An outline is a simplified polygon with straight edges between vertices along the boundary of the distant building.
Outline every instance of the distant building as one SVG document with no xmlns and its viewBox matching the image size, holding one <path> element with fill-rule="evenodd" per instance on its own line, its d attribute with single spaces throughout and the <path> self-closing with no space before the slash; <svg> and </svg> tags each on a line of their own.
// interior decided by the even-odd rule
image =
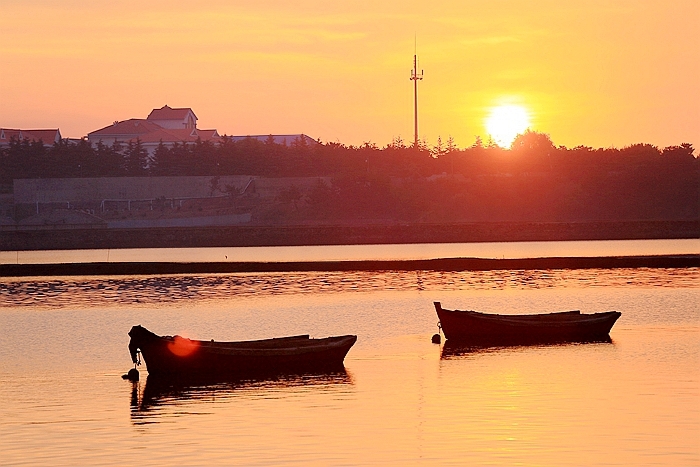
<svg viewBox="0 0 700 467">
<path fill-rule="evenodd" d="M 319 142 L 305 134 L 289 134 L 285 135 L 258 135 L 236 136 L 227 136 L 230 140 L 235 141 L 246 140 L 244 139 L 251 138 L 262 142 L 266 142 L 270 141 L 276 144 L 285 145 L 290 145 L 296 142 L 302 141 L 305 143 L 313 145 L 320 144 Z"/>
<path fill-rule="evenodd" d="M 161 141 L 166 147 L 171 147 L 177 144 L 191 144 L 199 140 L 217 143 L 222 140 L 216 129 L 202 130 L 196 128 L 197 118 L 191 108 L 172 108 L 167 105 L 159 109 L 153 109 L 146 119 L 131 119 L 123 121 L 116 121 L 111 125 L 92 132 L 88 134 L 88 141 L 94 146 L 101 142 L 105 145 L 111 146 L 115 143 L 123 144 L 134 143 L 140 141 L 149 154 L 153 154 Z"/>
<path fill-rule="evenodd" d="M 61 141 L 61 135 L 59 129 L 28 129 L 30 130 L 14 129 L 0 128 L 0 147 L 5 147 L 9 146 L 12 140 L 21 141 L 27 140 L 31 142 L 34 141 L 41 141 L 45 147 L 51 147 L 53 144 Z"/>
<path fill-rule="evenodd" d="M 179 130 L 182 129 L 196 129 L 197 118 L 193 111 L 189 108 L 179 108 L 173 109 L 166 105 L 159 109 L 153 109 L 146 119 L 149 121 L 157 124 L 163 128 Z"/>
<path fill-rule="evenodd" d="M 166 105 L 158 109 L 153 109 L 145 119 L 132 119 L 121 121 L 116 121 L 111 125 L 92 132 L 88 134 L 88 141 L 93 147 L 100 142 L 105 145 L 110 146 L 116 142 L 123 145 L 139 141 L 151 156 L 161 142 L 167 147 L 172 147 L 176 144 L 194 144 L 198 139 L 204 142 L 219 143 L 223 139 L 215 129 L 202 130 L 197 128 L 197 117 L 191 108 L 172 108 Z M 270 142 L 283 145 L 291 145 L 297 142 L 301 142 L 312 145 L 320 143 L 304 134 L 288 134 L 286 135 L 264 135 L 226 136 L 233 141 L 238 141 L 250 138 L 263 142 Z"/>
</svg>

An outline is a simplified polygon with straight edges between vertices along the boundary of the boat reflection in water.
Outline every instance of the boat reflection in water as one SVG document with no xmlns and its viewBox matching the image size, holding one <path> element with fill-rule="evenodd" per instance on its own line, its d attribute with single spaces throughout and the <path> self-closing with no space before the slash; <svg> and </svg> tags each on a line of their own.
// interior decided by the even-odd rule
<svg viewBox="0 0 700 467">
<path fill-rule="evenodd" d="M 542 347 L 567 347 L 579 345 L 596 344 L 606 344 L 615 345 L 610 335 L 601 337 L 590 339 L 551 341 L 553 340 L 531 341 L 524 343 L 505 343 L 498 341 L 491 342 L 483 341 L 476 344 L 447 340 L 443 346 L 440 359 L 445 360 L 463 357 L 474 356 L 481 354 L 493 353 L 505 350 L 512 350 Z"/>
<path fill-rule="evenodd" d="M 131 396 L 131 421 L 136 424 L 150 423 L 149 418 L 158 417 L 165 408 L 216 401 L 220 402 L 229 399 L 240 397 L 247 398 L 276 397 L 280 398 L 306 392 L 331 389 L 344 391 L 352 388 L 354 384 L 351 375 L 345 369 L 331 372 L 299 374 L 282 374 L 263 378 L 239 379 L 224 381 L 181 379 L 149 375 L 144 382 L 132 381 Z"/>
</svg>

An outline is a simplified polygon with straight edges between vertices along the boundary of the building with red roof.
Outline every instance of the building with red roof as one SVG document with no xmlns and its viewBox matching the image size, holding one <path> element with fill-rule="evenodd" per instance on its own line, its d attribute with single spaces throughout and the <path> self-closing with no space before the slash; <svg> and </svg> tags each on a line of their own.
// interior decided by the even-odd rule
<svg viewBox="0 0 700 467">
<path fill-rule="evenodd" d="M 0 128 L 0 147 L 5 147 L 9 146 L 12 140 L 21 141 L 27 140 L 31 142 L 34 141 L 41 141 L 45 147 L 51 147 L 55 143 L 60 142 L 62 138 L 59 129 L 28 129 L 30 130 Z"/>
<path fill-rule="evenodd" d="M 116 121 L 111 125 L 95 131 L 88 133 L 88 140 L 93 146 L 99 143 L 110 146 L 116 143 L 123 144 L 134 143 L 138 140 L 151 156 L 161 142 L 167 147 L 171 147 L 177 144 L 192 144 L 198 140 L 216 143 L 222 140 L 216 129 L 201 130 L 196 127 L 197 118 L 191 108 L 172 108 L 166 105 L 159 109 L 153 109 L 146 119 L 131 119 L 123 121 Z"/>
<path fill-rule="evenodd" d="M 147 120 L 157 124 L 163 128 L 170 129 L 196 129 L 197 118 L 191 108 L 172 108 L 166 105 L 159 109 L 153 109 L 147 118 Z"/>
<path fill-rule="evenodd" d="M 191 108 L 172 108 L 166 105 L 158 109 L 153 109 L 145 119 L 132 119 L 121 121 L 116 121 L 111 125 L 89 133 L 87 137 L 89 142 L 94 146 L 100 142 L 105 145 L 110 146 L 116 143 L 123 145 L 139 141 L 149 154 L 153 155 L 161 141 L 165 147 L 172 147 L 176 144 L 193 144 L 198 140 L 203 142 L 220 143 L 223 139 L 215 129 L 202 130 L 197 128 L 197 117 Z M 226 137 L 233 142 L 250 138 L 265 142 L 271 141 L 277 144 L 287 145 L 299 141 L 311 144 L 320 144 L 315 140 L 303 134 L 289 134 L 285 135 L 262 135 L 230 136 Z"/>
</svg>

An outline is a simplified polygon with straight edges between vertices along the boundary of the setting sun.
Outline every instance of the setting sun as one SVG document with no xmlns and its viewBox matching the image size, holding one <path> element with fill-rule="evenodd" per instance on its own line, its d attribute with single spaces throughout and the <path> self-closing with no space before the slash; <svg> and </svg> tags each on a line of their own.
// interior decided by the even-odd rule
<svg viewBox="0 0 700 467">
<path fill-rule="evenodd" d="M 485 125 L 488 133 L 499 146 L 504 147 L 510 147 L 517 135 L 525 131 L 530 125 L 530 120 L 528 111 L 524 107 L 517 105 L 500 105 L 492 109 L 485 122 Z"/>
</svg>

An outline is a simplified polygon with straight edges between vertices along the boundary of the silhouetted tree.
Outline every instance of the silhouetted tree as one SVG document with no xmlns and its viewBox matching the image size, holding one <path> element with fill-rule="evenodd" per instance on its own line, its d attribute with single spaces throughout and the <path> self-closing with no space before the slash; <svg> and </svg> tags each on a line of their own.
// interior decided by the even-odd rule
<svg viewBox="0 0 700 467">
<path fill-rule="evenodd" d="M 537 152 L 542 153 L 553 151 L 555 148 L 548 134 L 538 132 L 527 129 L 524 133 L 517 135 L 512 144 L 511 145 L 511 149 L 515 151 L 525 151 L 533 153 Z"/>
<path fill-rule="evenodd" d="M 127 176 L 137 176 L 144 175 L 148 160 L 148 152 L 143 146 L 139 138 L 137 138 L 135 142 L 129 141 L 126 149 L 124 153 L 124 171 Z"/>
</svg>

